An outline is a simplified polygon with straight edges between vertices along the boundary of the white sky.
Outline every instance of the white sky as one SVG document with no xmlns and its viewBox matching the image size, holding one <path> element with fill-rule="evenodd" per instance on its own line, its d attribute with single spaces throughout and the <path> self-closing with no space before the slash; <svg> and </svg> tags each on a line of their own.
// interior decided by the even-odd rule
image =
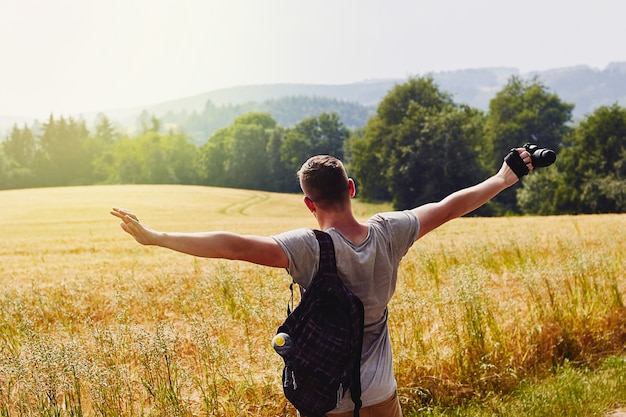
<svg viewBox="0 0 626 417">
<path fill-rule="evenodd" d="M 295 0 L 0 0 L 0 116 L 48 117 L 51 112 L 58 116 L 148 105 L 232 86 L 275 83 L 314 83 L 337 84 L 384 78 L 401 78 L 446 70 L 501 66 L 518 68 L 523 72 L 580 65 L 603 69 L 609 62 L 626 61 L 626 1 L 615 0 L 317 0 L 308 2 Z"/>
</svg>

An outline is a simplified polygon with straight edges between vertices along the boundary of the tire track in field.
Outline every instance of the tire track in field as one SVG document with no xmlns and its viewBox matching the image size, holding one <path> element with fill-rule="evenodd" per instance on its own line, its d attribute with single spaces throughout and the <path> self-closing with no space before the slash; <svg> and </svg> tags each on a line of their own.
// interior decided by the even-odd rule
<svg viewBox="0 0 626 417">
<path fill-rule="evenodd" d="M 247 216 L 246 210 L 252 207 L 265 202 L 270 199 L 270 195 L 266 193 L 251 193 L 249 198 L 247 198 L 242 201 L 236 202 L 225 207 L 219 210 L 219 214 L 232 215 L 242 215 Z"/>
</svg>

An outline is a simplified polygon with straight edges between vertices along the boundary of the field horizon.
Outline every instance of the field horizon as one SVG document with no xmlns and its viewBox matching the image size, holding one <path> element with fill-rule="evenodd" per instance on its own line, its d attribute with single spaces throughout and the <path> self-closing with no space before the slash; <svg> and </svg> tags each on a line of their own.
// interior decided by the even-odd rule
<svg viewBox="0 0 626 417">
<path fill-rule="evenodd" d="M 299 195 L 198 186 L 165 185 L 104 185 L 0 191 L 0 255 L 0 415 L 181 415 L 220 415 L 289 416 L 295 414 L 282 395 L 280 384 L 281 359 L 271 350 L 269 340 L 284 318 L 290 280 L 285 271 L 238 262 L 196 258 L 163 249 L 138 245 L 109 213 L 111 206 L 132 209 L 143 223 L 160 230 L 177 231 L 229 230 L 240 233 L 268 235 L 299 227 L 318 226 Z M 401 264 L 397 291 L 390 305 L 390 329 L 399 389 L 406 416 L 436 407 L 454 407 L 509 392 L 522 381 L 549 375 L 554 367 L 569 364 L 594 368 L 609 355 L 623 354 L 626 341 L 626 311 L 623 300 L 626 283 L 626 214 L 582 216 L 463 218 L 448 223 L 416 243 Z M 388 205 L 364 204 L 355 199 L 355 211 L 360 219 L 392 208 Z"/>
</svg>

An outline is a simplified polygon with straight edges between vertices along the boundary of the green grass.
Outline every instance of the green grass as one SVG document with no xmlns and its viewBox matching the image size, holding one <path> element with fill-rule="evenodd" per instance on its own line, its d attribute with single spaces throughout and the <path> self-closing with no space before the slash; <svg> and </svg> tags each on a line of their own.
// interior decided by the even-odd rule
<svg viewBox="0 0 626 417">
<path fill-rule="evenodd" d="M 284 317 L 290 279 L 284 271 L 236 262 L 200 259 L 157 248 L 139 246 L 119 228 L 118 221 L 107 213 L 113 205 L 135 210 L 142 222 L 162 230 L 194 231 L 223 229 L 244 233 L 271 234 L 298 227 L 316 227 L 315 219 L 303 205 L 301 196 L 192 186 L 99 186 L 0 191 L 0 416 L 106 416 L 295 415 L 280 391 L 281 360 L 271 349 L 269 340 Z M 626 215 L 465 218 L 448 223 L 415 244 L 401 264 L 396 294 L 390 305 L 390 330 L 401 397 L 406 415 L 599 415 L 624 404 L 622 355 L 626 341 L 626 314 L 623 298 L 626 287 Z M 357 199 L 355 210 L 362 219 L 389 206 L 360 204 Z"/>
<path fill-rule="evenodd" d="M 626 403 L 626 360 L 622 357 L 612 356 L 601 361 L 596 368 L 577 367 L 569 363 L 556 367 L 551 374 L 539 380 L 533 379 L 521 382 L 509 395 L 497 395 L 478 402 L 470 402 L 462 406 L 451 409 L 425 406 L 411 412 L 410 415 L 436 417 L 527 417 L 598 417 L 610 415 Z"/>
</svg>

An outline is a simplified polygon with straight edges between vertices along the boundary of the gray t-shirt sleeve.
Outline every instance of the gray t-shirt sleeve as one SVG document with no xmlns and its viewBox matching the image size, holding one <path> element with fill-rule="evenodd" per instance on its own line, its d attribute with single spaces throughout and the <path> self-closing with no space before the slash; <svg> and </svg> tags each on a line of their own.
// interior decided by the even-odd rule
<svg viewBox="0 0 626 417">
<path fill-rule="evenodd" d="M 287 270 L 296 283 L 306 289 L 317 272 L 319 261 L 319 245 L 314 233 L 311 229 L 301 228 L 271 236 L 281 247 L 287 256 L 289 261 L 289 266 Z M 315 268 L 310 267 L 314 264 Z"/>
<path fill-rule="evenodd" d="M 404 211 L 398 211 L 381 213 L 377 214 L 370 219 L 368 223 L 379 225 L 382 229 L 381 233 L 389 240 L 394 256 L 394 262 L 398 262 L 403 258 L 414 243 L 418 236 L 420 227 L 418 218 L 412 211 L 406 210 Z"/>
</svg>

